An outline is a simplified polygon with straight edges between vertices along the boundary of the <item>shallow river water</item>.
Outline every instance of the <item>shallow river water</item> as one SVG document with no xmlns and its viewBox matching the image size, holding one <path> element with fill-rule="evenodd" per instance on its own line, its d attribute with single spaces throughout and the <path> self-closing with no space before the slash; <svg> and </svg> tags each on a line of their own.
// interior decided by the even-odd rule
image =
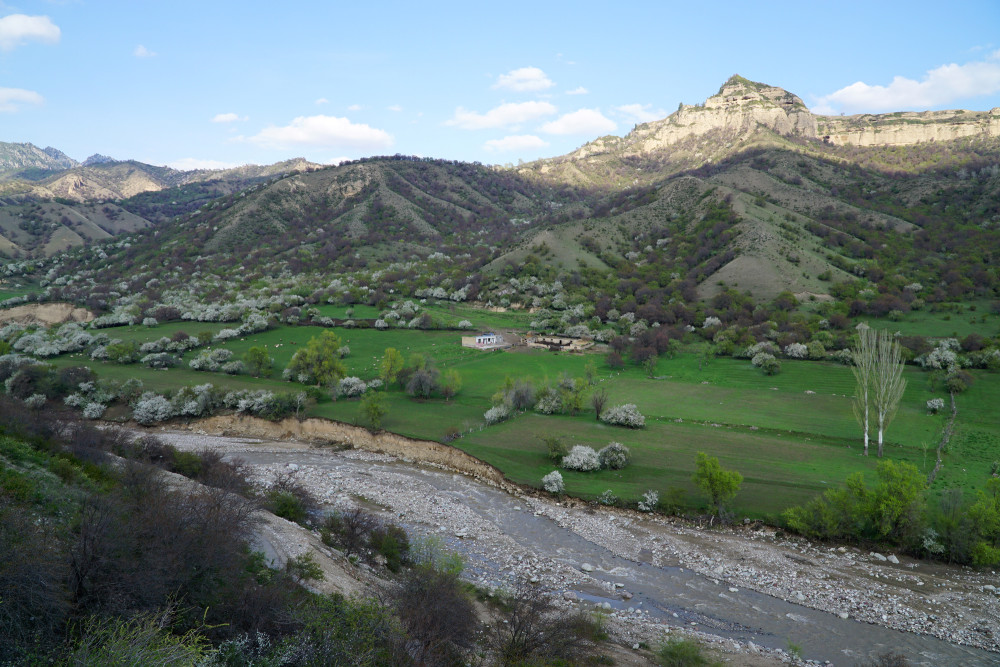
<svg viewBox="0 0 1000 667">
<path fill-rule="evenodd" d="M 441 516 L 421 516 L 420 510 L 429 498 L 438 505 L 461 506 L 500 531 L 539 561 L 575 568 L 586 562 L 593 566 L 592 577 L 633 593 L 628 602 L 599 586 L 562 586 L 558 592 L 573 590 L 580 599 L 609 604 L 622 612 L 632 608 L 638 619 L 644 617 L 677 627 L 683 626 L 723 637 L 784 650 L 790 641 L 801 647 L 803 658 L 831 662 L 835 665 L 852 665 L 890 650 L 905 654 L 914 665 L 999 665 L 1000 655 L 924 636 L 848 619 L 746 589 L 734 590 L 725 582 L 680 567 L 660 566 L 619 556 L 544 515 L 536 515 L 524 500 L 456 473 L 398 462 L 371 462 L 327 451 L 266 451 L 266 442 L 260 450 L 231 453 L 251 465 L 286 469 L 290 466 L 310 470 L 314 478 L 329 474 L 331 486 L 343 490 L 343 479 L 356 476 L 378 479 L 381 484 L 418 489 L 422 500 L 402 507 L 366 492 L 370 500 L 388 505 L 399 523 L 418 533 L 438 532 Z M 467 559 L 469 572 L 486 581 L 501 585 L 510 575 L 494 550 L 484 549 L 480 539 L 456 539 L 451 528 L 440 534 Z M 201 445 L 225 447 L 233 439 L 197 436 Z M 166 436 L 180 445 L 193 436 L 184 433 Z M 652 532 L 667 530 L 668 526 L 643 526 Z"/>
</svg>

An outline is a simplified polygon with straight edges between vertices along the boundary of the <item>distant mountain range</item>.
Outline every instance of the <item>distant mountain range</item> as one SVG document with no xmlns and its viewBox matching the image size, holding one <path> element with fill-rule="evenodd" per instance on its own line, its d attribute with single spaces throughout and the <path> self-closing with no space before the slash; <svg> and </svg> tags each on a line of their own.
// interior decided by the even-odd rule
<svg viewBox="0 0 1000 667">
<path fill-rule="evenodd" d="M 266 166 L 250 165 L 227 169 L 182 171 L 129 160 L 123 161 L 95 153 L 81 164 L 53 147 L 41 149 L 29 143 L 0 143 L 0 253 L 17 257 L 37 255 L 48 256 L 74 246 L 144 228 L 197 208 L 206 202 L 272 178 L 296 171 L 308 171 L 322 167 L 298 158 Z"/>
<path fill-rule="evenodd" d="M 171 267 L 207 261 L 235 283 L 268 275 L 319 275 L 392 265 L 407 268 L 379 273 L 386 292 L 468 283 L 483 294 L 503 297 L 505 280 L 515 276 L 606 286 L 597 275 L 618 276 L 618 286 L 655 285 L 633 299 L 712 298 L 730 286 L 767 300 L 786 290 L 808 299 L 826 299 L 837 283 L 862 277 L 877 283 L 903 280 L 932 285 L 946 296 L 978 293 L 1000 280 L 1000 108 L 989 112 L 955 111 L 828 117 L 813 115 L 798 97 L 782 89 L 734 76 L 701 105 L 682 106 L 667 118 L 640 125 L 624 137 L 600 137 L 569 154 L 509 169 L 422 158 L 374 158 L 322 169 L 300 162 L 220 172 L 181 172 L 130 162 L 107 162 L 64 170 L 30 183 L 34 193 L 50 192 L 55 199 L 43 206 L 69 205 L 94 193 L 111 192 L 131 197 L 95 209 L 111 218 L 117 205 L 125 211 L 110 222 L 93 221 L 109 235 L 158 224 L 156 236 L 139 231 L 128 247 L 95 264 L 78 256 L 70 264 L 92 270 L 91 284 L 65 290 L 65 297 L 82 301 L 86 292 L 142 272 L 147 281 L 167 253 Z M 24 252 L 50 254 L 87 241 L 84 224 L 66 227 L 82 239 L 52 236 L 34 246 L 18 241 L 0 215 L 0 233 Z M 33 150 L 34 160 L 60 160 L 58 152 Z M 162 278 L 161 288 L 186 279 L 184 270 Z M 44 213 L 50 224 L 58 211 Z"/>
</svg>

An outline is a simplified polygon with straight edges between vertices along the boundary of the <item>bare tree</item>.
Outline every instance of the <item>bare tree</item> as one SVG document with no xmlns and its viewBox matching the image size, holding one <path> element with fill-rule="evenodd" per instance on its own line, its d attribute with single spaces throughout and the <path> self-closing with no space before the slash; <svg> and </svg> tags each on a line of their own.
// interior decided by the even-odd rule
<svg viewBox="0 0 1000 667">
<path fill-rule="evenodd" d="M 603 388 L 595 390 L 591 396 L 591 405 L 595 411 L 595 418 L 599 420 L 602 412 L 603 412 L 608 400 L 608 393 L 606 389 Z"/>
<path fill-rule="evenodd" d="M 879 333 L 876 355 L 877 362 L 873 382 L 872 398 L 875 411 L 878 433 L 878 458 L 883 456 L 884 432 L 894 417 L 906 386 L 906 380 L 902 377 L 904 365 L 902 359 L 900 346 L 886 330 Z"/>
</svg>

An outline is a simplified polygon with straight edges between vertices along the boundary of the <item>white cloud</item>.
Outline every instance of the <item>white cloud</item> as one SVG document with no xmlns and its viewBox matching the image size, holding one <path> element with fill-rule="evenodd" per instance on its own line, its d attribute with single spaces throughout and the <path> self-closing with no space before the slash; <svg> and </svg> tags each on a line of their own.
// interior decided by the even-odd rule
<svg viewBox="0 0 1000 667">
<path fill-rule="evenodd" d="M 358 104 L 352 104 L 347 107 L 348 112 L 349 111 L 356 112 L 361 110 L 363 109 L 362 105 Z"/>
<path fill-rule="evenodd" d="M 870 85 L 859 81 L 818 99 L 813 108 L 813 112 L 822 114 L 894 111 L 929 108 L 948 104 L 956 100 L 1000 92 L 1000 51 L 996 51 L 984 60 L 961 65 L 953 64 L 943 65 L 927 72 L 920 81 L 896 75 L 889 85 Z"/>
<path fill-rule="evenodd" d="M 211 122 L 216 123 L 229 123 L 248 120 L 248 117 L 244 116 L 242 117 L 235 113 L 229 112 L 231 113 L 222 113 L 218 114 L 211 119 Z"/>
<path fill-rule="evenodd" d="M 158 54 L 148 49 L 144 45 L 140 44 L 133 50 L 133 55 L 138 58 L 149 58 L 154 57 Z"/>
<path fill-rule="evenodd" d="M 0 51 L 10 51 L 19 46 L 30 41 L 37 41 L 48 44 L 53 44 L 59 42 L 61 35 L 61 30 L 46 16 L 30 16 L 22 14 L 11 14 L 0 19 Z"/>
<path fill-rule="evenodd" d="M 635 123 L 644 123 L 665 118 L 669 113 L 662 109 L 653 109 L 651 104 L 644 105 L 636 103 L 615 107 L 615 111 L 629 120 Z"/>
<path fill-rule="evenodd" d="M 536 67 L 524 67 L 513 70 L 506 74 L 500 75 L 492 88 L 497 89 L 506 89 L 519 92 L 528 92 L 545 90 L 555 85 L 542 70 Z"/>
<path fill-rule="evenodd" d="M 466 110 L 460 106 L 456 110 L 454 116 L 451 120 L 446 121 L 445 125 L 454 126 L 471 130 L 506 127 L 512 126 L 556 113 L 558 109 L 549 102 L 530 101 L 521 103 L 509 103 L 503 104 L 483 114 Z"/>
<path fill-rule="evenodd" d="M 617 124 L 606 117 L 597 109 L 582 109 L 566 114 L 542 126 L 542 131 L 551 134 L 563 135 L 580 134 L 605 134 L 617 130 Z"/>
<path fill-rule="evenodd" d="M 330 103 L 328 99 L 324 97 L 322 97 L 315 100 L 314 104 L 318 105 L 322 105 Z"/>
<path fill-rule="evenodd" d="M 232 163 L 213 160 L 206 160 L 195 158 L 183 158 L 171 162 L 166 165 L 171 168 L 182 171 L 203 170 L 216 170 L 234 168 L 241 165 L 236 163 Z"/>
<path fill-rule="evenodd" d="M 0 112 L 14 112 L 18 110 L 19 105 L 28 104 L 38 105 L 43 103 L 43 97 L 36 92 L 28 90 L 15 88 L 6 88 L 0 87 Z"/>
<path fill-rule="evenodd" d="M 548 147 L 550 143 L 537 136 L 531 135 L 511 135 L 498 139 L 490 140 L 485 142 L 484 147 L 487 151 L 494 152 L 500 152 L 519 151 L 537 149 Z"/>
<path fill-rule="evenodd" d="M 281 127 L 271 126 L 265 128 L 256 135 L 250 137 L 248 141 L 268 147 L 285 149 L 295 147 L 329 148 L 366 150 L 390 147 L 393 143 L 393 137 L 384 130 L 373 128 L 366 124 L 353 123 L 346 118 L 321 115 L 306 117 L 297 117 L 289 125 Z"/>
<path fill-rule="evenodd" d="M 572 90 L 566 91 L 566 95 L 583 95 L 589 93 L 588 89 L 582 86 L 580 86 Z"/>
<path fill-rule="evenodd" d="M 393 105 L 389 106 L 388 105 L 387 110 L 394 112 L 401 112 L 403 111 L 403 107 L 397 104 Z"/>
</svg>

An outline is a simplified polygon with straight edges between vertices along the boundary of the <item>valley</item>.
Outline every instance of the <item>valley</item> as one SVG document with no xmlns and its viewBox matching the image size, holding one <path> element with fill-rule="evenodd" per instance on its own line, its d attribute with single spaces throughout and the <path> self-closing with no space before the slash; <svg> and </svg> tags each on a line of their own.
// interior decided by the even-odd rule
<svg viewBox="0 0 1000 667">
<path fill-rule="evenodd" d="M 464 599 L 481 603 L 524 577 L 597 625 L 606 611 L 620 657 L 636 644 L 635 664 L 655 664 L 663 647 L 686 630 L 731 661 L 854 664 L 898 651 L 909 664 L 989 664 L 1000 650 L 995 571 L 1000 565 L 1000 122 L 997 109 L 822 116 L 789 91 L 734 75 L 703 102 L 588 143 L 566 155 L 506 166 L 396 154 L 321 165 L 297 159 L 261 166 L 184 171 L 96 155 L 80 164 L 57 149 L 0 143 L 0 372 L 8 421 L 0 425 L 0 500 L 28 516 L 59 515 L 45 493 L 66 495 L 65 552 L 71 555 L 85 496 L 134 483 L 114 476 L 108 456 L 139 460 L 194 478 L 221 460 L 249 475 L 234 493 L 296 522 L 323 556 L 365 566 L 392 586 L 421 569 L 417 560 L 390 568 L 394 530 L 417 537 L 438 533 L 466 562 Z M 504 489 L 382 456 L 314 449 L 293 440 L 311 433 L 319 444 L 351 448 L 382 439 L 417 440 L 470 464 Z M 332 538 L 355 509 L 375 512 L 380 543 L 356 551 Z M 275 640 L 303 641 L 307 620 L 269 625 Z M 261 586 L 272 577 L 298 597 L 309 577 L 290 583 L 247 562 Z M 877 371 L 863 371 L 867 341 L 878 341 Z M 93 425 L 129 427 L 129 435 L 87 435 Z M 91 611 L 82 584 L 64 598 Z M 201 605 L 214 600 L 207 584 L 187 593 Z M 599 655 L 600 632 L 580 629 L 594 654 Z M 499 349 L 462 340 L 497 334 Z M 491 629 L 503 605 L 480 615 Z M 82 439 L 66 441 L 47 421 Z"/>
</svg>

